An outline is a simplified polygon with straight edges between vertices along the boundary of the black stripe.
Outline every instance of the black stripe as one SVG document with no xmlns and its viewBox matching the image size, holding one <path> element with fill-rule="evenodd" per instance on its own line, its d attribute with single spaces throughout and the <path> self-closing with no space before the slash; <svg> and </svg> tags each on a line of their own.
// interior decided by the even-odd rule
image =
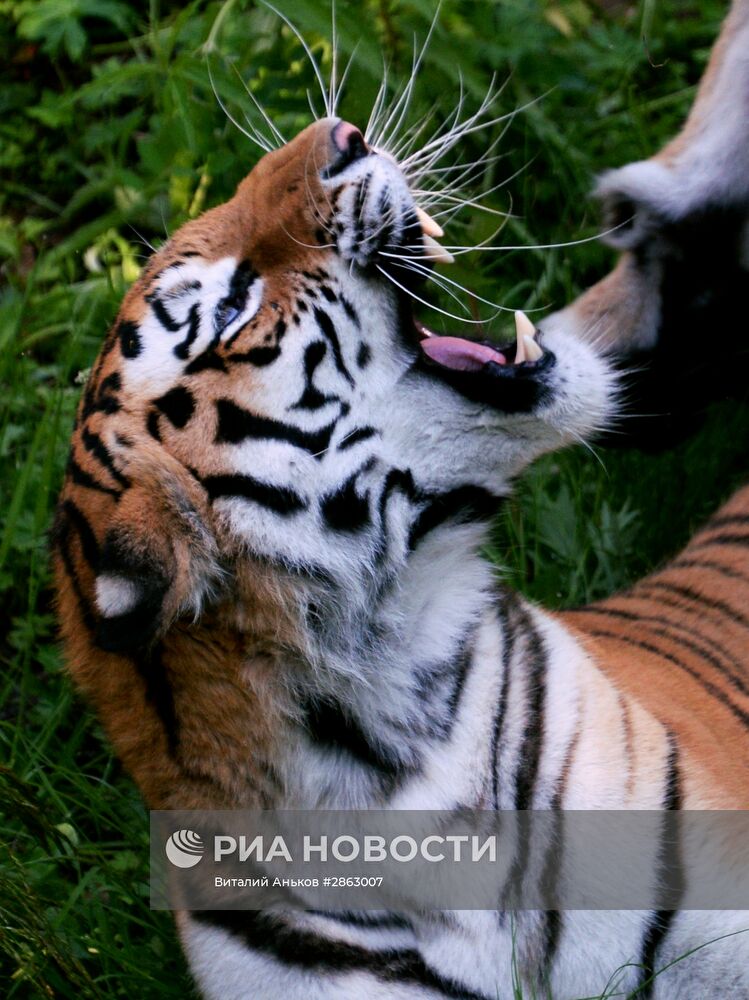
<svg viewBox="0 0 749 1000">
<path fill-rule="evenodd" d="M 707 661 L 739 691 L 749 697 L 749 687 L 737 676 L 711 653 L 710 648 L 722 656 L 725 661 L 738 670 L 741 666 L 719 642 L 687 626 L 656 615 L 644 615 L 610 607 L 593 607 L 581 608 L 578 613 L 588 613 L 621 618 L 630 621 L 641 622 L 654 634 L 686 649 Z M 694 638 L 688 639 L 673 633 L 672 629 L 677 629 Z M 655 623 L 664 627 L 655 627 L 649 623 Z M 705 647 L 702 642 L 709 644 L 710 649 Z"/>
<path fill-rule="evenodd" d="M 68 472 L 73 482 L 82 487 L 98 491 L 107 494 L 118 500 L 121 495 L 121 491 L 115 488 L 106 486 L 100 483 L 80 466 L 71 454 L 68 464 Z"/>
<path fill-rule="evenodd" d="M 474 630 L 461 639 L 456 653 L 448 660 L 418 668 L 415 675 L 416 683 L 415 691 L 421 703 L 419 717 L 407 717 L 403 720 L 389 720 L 390 724 L 405 734 L 406 738 L 413 742 L 414 737 L 445 740 L 449 738 L 453 730 L 462 696 L 474 660 L 476 631 Z"/>
<path fill-rule="evenodd" d="M 258 276 L 249 260 L 243 260 L 236 267 L 231 277 L 226 295 L 217 304 L 213 315 L 214 328 L 218 336 L 242 312 L 246 305 L 250 288 Z M 230 346 L 241 333 L 247 324 L 245 324 L 226 341 L 226 347 Z"/>
<path fill-rule="evenodd" d="M 237 444 L 249 438 L 260 440 L 274 440 L 283 441 L 307 451 L 319 459 L 329 446 L 332 433 L 335 427 L 334 423 L 315 431 L 308 432 L 291 425 L 269 418 L 257 415 L 240 407 L 228 399 L 219 399 L 216 404 L 218 420 L 215 442 L 219 444 L 224 443 Z"/>
<path fill-rule="evenodd" d="M 416 502 L 425 498 L 416 485 L 411 470 L 391 469 L 386 476 L 379 502 L 379 512 L 381 520 L 384 519 L 385 509 L 391 494 L 397 491 L 403 494 L 408 500 Z"/>
<path fill-rule="evenodd" d="M 120 343 L 120 347 L 123 357 L 130 359 L 136 358 L 141 353 L 142 347 L 142 341 L 137 324 L 130 321 L 124 320 L 117 325 L 116 334 Z"/>
<path fill-rule="evenodd" d="M 684 894 L 684 876 L 679 848 L 671 846 L 672 823 L 665 819 L 656 879 L 663 893 L 665 886 L 666 898 L 663 908 L 653 912 L 643 934 L 640 957 L 641 972 L 640 985 L 635 992 L 642 998 L 651 997 L 654 989 L 657 952 L 668 933 Z M 678 746 L 673 733 L 669 732 L 668 737 L 669 747 L 663 805 L 664 811 L 671 812 L 681 808 L 681 787 L 678 757 Z"/>
<path fill-rule="evenodd" d="M 689 546 L 690 551 L 697 549 L 706 548 L 716 545 L 735 545 L 744 546 L 749 545 L 749 534 L 722 533 L 705 539 L 701 535 L 693 542 Z"/>
<path fill-rule="evenodd" d="M 704 569 L 713 571 L 730 579 L 738 580 L 749 583 L 749 576 L 739 572 L 725 565 L 708 560 L 683 558 L 679 558 L 669 564 L 669 569 L 683 568 L 688 569 Z"/>
<path fill-rule="evenodd" d="M 661 580 L 650 580 L 642 583 L 637 589 L 656 589 L 675 594 L 682 597 L 686 600 L 707 608 L 720 612 L 731 620 L 749 628 L 749 618 L 725 602 L 718 599 L 709 597 L 690 587 L 671 583 Z"/>
<path fill-rule="evenodd" d="M 540 761 L 544 731 L 544 719 L 546 688 L 545 675 L 548 659 L 542 638 L 533 625 L 525 608 L 518 607 L 518 629 L 525 642 L 521 654 L 524 670 L 527 674 L 527 700 L 525 708 L 525 725 L 518 754 L 519 760 L 515 781 L 514 809 L 518 812 L 518 850 L 511 867 L 503 894 L 503 909 L 515 909 L 513 898 L 520 889 L 527 870 L 531 843 L 530 818 L 529 812 L 533 807 L 533 799 Z"/>
<path fill-rule="evenodd" d="M 193 375 L 209 369 L 216 370 L 226 373 L 228 370 L 224 361 L 212 348 L 208 348 L 207 350 L 198 355 L 185 367 L 184 372 L 187 375 Z"/>
<path fill-rule="evenodd" d="M 380 433 L 375 428 L 368 426 L 357 428 L 346 435 L 336 447 L 339 452 L 347 450 L 360 442 L 371 438 Z"/>
<path fill-rule="evenodd" d="M 73 501 L 66 499 L 62 505 L 62 510 L 75 527 L 81 546 L 82 555 L 90 568 L 94 573 L 98 572 L 100 561 L 100 549 L 95 535 L 86 517 Z"/>
<path fill-rule="evenodd" d="M 414 768 L 402 759 L 395 748 L 387 745 L 373 736 L 364 732 L 359 723 L 343 705 L 331 698 L 316 698 L 307 702 L 304 708 L 306 729 L 314 743 L 330 750 L 343 750 L 362 764 L 388 776 L 399 778 Z"/>
<path fill-rule="evenodd" d="M 312 382 L 315 372 L 327 353 L 327 344 L 321 340 L 315 340 L 305 348 L 304 356 L 305 388 L 299 400 L 291 408 L 313 410 L 319 409 L 330 402 L 339 401 L 337 396 L 330 396 L 317 389 Z"/>
<path fill-rule="evenodd" d="M 705 526 L 702 532 L 709 531 L 717 527 L 744 524 L 749 526 L 749 514 L 735 514 L 731 515 L 724 515 L 711 518 Z"/>
<path fill-rule="evenodd" d="M 81 416 L 85 420 L 95 412 L 100 411 L 111 415 L 122 409 L 115 394 L 121 389 L 121 377 L 119 372 L 115 371 L 101 381 L 99 385 L 95 387 L 96 379 L 101 369 L 101 365 L 97 365 L 96 371 L 88 380 L 84 394 Z"/>
<path fill-rule="evenodd" d="M 371 349 L 366 342 L 362 341 L 359 345 L 356 358 L 357 366 L 362 370 L 367 367 L 371 359 Z"/>
<path fill-rule="evenodd" d="M 66 499 L 59 506 L 55 519 L 52 538 L 53 544 L 57 547 L 76 596 L 84 623 L 88 629 L 94 630 L 96 617 L 90 601 L 84 592 L 70 549 L 71 537 L 71 528 L 75 529 L 79 541 L 82 557 L 95 574 L 99 564 L 99 545 L 87 519 L 73 501 Z"/>
<path fill-rule="evenodd" d="M 169 751 L 173 757 L 177 755 L 179 746 L 179 724 L 173 692 L 164 658 L 162 644 L 158 644 L 152 649 L 132 658 L 134 664 L 145 685 L 147 698 L 156 712 L 164 730 Z"/>
<path fill-rule="evenodd" d="M 473 642 L 465 641 L 457 662 L 457 668 L 454 672 L 454 683 L 447 701 L 448 716 L 445 732 L 445 738 L 449 737 L 453 729 L 458 709 L 474 657 L 475 647 Z"/>
<path fill-rule="evenodd" d="M 353 213 L 356 220 L 356 247 L 360 246 L 364 239 L 365 226 L 364 225 L 364 209 L 372 178 L 370 174 L 366 174 L 359 185 L 356 193 Z M 380 217 L 385 218 L 387 213 L 382 213 Z"/>
<path fill-rule="evenodd" d="M 290 488 L 274 486 L 245 475 L 227 474 L 225 475 L 213 475 L 205 477 L 200 480 L 212 500 L 224 497 L 236 497 L 253 501 L 281 515 L 290 515 L 307 508 L 307 502 Z"/>
<path fill-rule="evenodd" d="M 568 746 L 564 761 L 551 804 L 554 815 L 554 821 L 550 844 L 547 849 L 541 876 L 540 889 L 541 897 L 549 903 L 556 900 L 558 883 L 564 846 L 565 813 L 563 807 L 563 801 L 570 769 L 575 757 L 580 738 L 580 720 L 578 717 L 578 727 Z M 563 915 L 560 910 L 547 908 L 542 915 L 544 922 L 544 955 L 542 963 L 545 987 L 549 987 L 552 977 L 553 966 L 558 950 L 563 928 Z"/>
<path fill-rule="evenodd" d="M 235 352 L 227 356 L 227 360 L 231 362 L 245 363 L 249 363 L 259 367 L 264 367 L 269 365 L 273 362 L 280 356 L 281 350 L 279 344 L 271 347 L 258 347 L 252 348 L 245 352 Z"/>
<path fill-rule="evenodd" d="M 544 642 L 541 636 L 533 626 L 529 615 L 523 610 L 520 625 L 526 638 L 525 669 L 528 675 L 528 698 L 526 722 L 519 754 L 520 761 L 515 786 L 515 809 L 519 811 L 532 809 L 534 788 L 540 763 L 543 735 L 546 688 L 545 677 L 548 658 Z"/>
<path fill-rule="evenodd" d="M 160 414 L 154 409 L 149 412 L 146 421 L 146 428 L 150 436 L 154 438 L 158 442 L 162 442 L 161 433 L 159 424 Z"/>
<path fill-rule="evenodd" d="M 672 663 L 695 679 L 698 683 L 730 711 L 740 721 L 746 726 L 749 726 L 749 714 L 733 702 L 726 693 L 704 677 L 700 673 L 667 652 L 658 647 L 644 641 L 601 629 L 588 629 L 585 633 L 591 636 L 625 643 L 634 647 L 642 649 Z"/>
<path fill-rule="evenodd" d="M 187 333 L 183 341 L 174 346 L 173 351 L 174 355 L 181 360 L 187 360 L 189 356 L 189 349 L 193 342 L 197 339 L 200 329 L 200 311 L 198 303 L 194 303 L 189 310 L 187 322 L 188 328 Z"/>
<path fill-rule="evenodd" d="M 360 327 L 360 322 L 358 314 L 354 307 L 351 303 L 344 295 L 340 295 L 340 302 L 349 320 L 358 328 Z"/>
<path fill-rule="evenodd" d="M 305 912 L 360 928 L 395 929 L 412 929 L 412 922 L 400 914 L 388 912 L 379 913 L 371 911 L 333 911 L 312 909 Z"/>
<path fill-rule="evenodd" d="M 326 338 L 331 345 L 335 366 L 340 373 L 353 387 L 355 383 L 344 362 L 339 339 L 334 325 L 330 317 L 325 311 L 318 307 L 313 308 L 314 317 L 321 332 Z"/>
<path fill-rule="evenodd" d="M 357 493 L 356 484 L 361 470 L 359 470 L 334 492 L 321 500 L 321 513 L 328 527 L 339 532 L 353 533 L 361 531 L 371 524 L 371 518 L 368 491 L 362 497 Z"/>
<path fill-rule="evenodd" d="M 117 469 L 111 455 L 98 434 L 90 431 L 84 427 L 82 431 L 82 442 L 86 448 L 110 474 L 110 476 L 124 488 L 130 487 L 130 480 Z"/>
<path fill-rule="evenodd" d="M 100 555 L 98 567 L 98 574 L 111 574 L 129 581 L 136 588 L 137 601 L 121 614 L 101 615 L 98 620 L 95 635 L 95 643 L 107 652 L 128 653 L 144 651 L 150 647 L 161 625 L 164 600 L 170 586 L 170 569 L 164 558 L 151 549 L 143 547 L 140 539 L 134 537 L 128 530 L 120 527 L 108 530 Z"/>
<path fill-rule="evenodd" d="M 370 950 L 360 946 L 329 939 L 308 930 L 294 928 L 263 912 L 237 911 L 194 911 L 192 915 L 202 922 L 217 926 L 241 938 L 250 948 L 271 956 L 277 961 L 285 965 L 309 972 L 323 972 L 340 975 L 352 972 L 368 973 L 382 982 L 411 984 L 430 989 L 454 1000 L 492 1000 L 488 995 L 476 993 L 454 980 L 443 977 L 430 968 L 415 949 L 386 949 Z"/>
<path fill-rule="evenodd" d="M 420 513 L 412 526 L 409 537 L 409 547 L 413 550 L 425 536 L 447 521 L 457 519 L 464 521 L 481 519 L 488 520 L 496 514 L 498 507 L 498 499 L 486 489 L 469 484 L 455 488 L 445 493 L 433 496 L 426 507 Z"/>
<path fill-rule="evenodd" d="M 195 407 L 195 400 L 193 395 L 185 386 L 176 386 L 157 399 L 153 400 L 153 405 L 168 418 L 175 428 L 184 428 L 194 413 Z"/>
<path fill-rule="evenodd" d="M 405 496 L 410 501 L 415 502 L 425 499 L 416 485 L 410 470 L 391 469 L 386 476 L 380 496 L 378 506 L 379 523 L 381 532 L 375 555 L 375 560 L 381 560 L 387 552 L 386 515 L 387 502 L 393 493 L 398 492 Z"/>
<path fill-rule="evenodd" d="M 515 596 L 507 592 L 499 607 L 500 623 L 503 644 L 502 657 L 502 681 L 499 700 L 493 726 L 491 755 L 492 765 L 492 794 L 493 808 L 499 811 L 499 770 L 501 738 L 509 697 L 511 665 L 514 652 L 516 633 L 510 612 L 515 608 Z"/>
<path fill-rule="evenodd" d="M 173 333 L 178 331 L 186 324 L 177 322 L 171 315 L 158 295 L 154 293 L 146 296 L 147 301 L 151 307 L 154 314 L 159 323 L 169 332 Z"/>
</svg>

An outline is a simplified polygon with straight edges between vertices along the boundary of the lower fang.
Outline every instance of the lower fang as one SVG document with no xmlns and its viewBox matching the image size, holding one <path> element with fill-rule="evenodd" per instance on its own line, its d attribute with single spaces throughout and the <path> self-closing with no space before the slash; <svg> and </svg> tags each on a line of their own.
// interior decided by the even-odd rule
<svg viewBox="0 0 749 1000">
<path fill-rule="evenodd" d="M 525 360 L 529 362 L 534 362 L 539 360 L 543 356 L 543 352 L 541 348 L 535 340 L 527 334 L 523 336 L 523 340 L 525 349 Z"/>
</svg>

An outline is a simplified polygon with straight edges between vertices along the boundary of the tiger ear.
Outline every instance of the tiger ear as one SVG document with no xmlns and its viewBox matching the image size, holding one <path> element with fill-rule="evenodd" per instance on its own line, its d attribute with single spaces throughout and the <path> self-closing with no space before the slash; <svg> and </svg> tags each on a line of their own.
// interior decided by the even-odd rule
<svg viewBox="0 0 749 1000">
<path fill-rule="evenodd" d="M 203 489 L 193 477 L 158 445 L 143 441 L 144 448 L 128 446 L 124 460 L 120 448 L 119 462 L 132 485 L 122 495 L 107 529 L 99 554 L 95 583 L 96 643 L 109 652 L 128 652 L 147 648 L 160 638 L 179 615 L 189 614 L 197 618 L 206 599 L 214 595 L 220 584 L 222 573 L 215 539 L 209 527 L 209 510 Z"/>
<path fill-rule="evenodd" d="M 680 213 L 678 181 L 667 167 L 653 159 L 631 163 L 618 169 L 606 172 L 600 177 L 594 193 L 601 204 L 605 230 L 604 241 L 619 250 L 632 250 L 641 245 L 655 233 L 659 227 Z"/>
</svg>

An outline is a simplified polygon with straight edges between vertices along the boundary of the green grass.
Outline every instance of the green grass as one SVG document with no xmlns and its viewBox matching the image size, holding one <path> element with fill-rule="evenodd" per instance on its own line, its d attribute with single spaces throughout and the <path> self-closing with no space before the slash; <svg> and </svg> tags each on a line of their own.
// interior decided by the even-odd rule
<svg viewBox="0 0 749 1000">
<path fill-rule="evenodd" d="M 226 120 L 212 93 L 202 48 L 222 5 L 209 2 L 139 4 L 112 0 L 0 0 L 0 385 L 0 518 L 0 587 L 4 620 L 0 690 L 0 843 L 0 979 L 5 997 L 185 997 L 190 986 L 168 916 L 147 910 L 147 817 L 136 791 L 110 754 L 96 720 L 70 689 L 56 644 L 46 538 L 81 380 L 145 251 L 140 238 L 157 243 L 201 208 L 224 200 L 255 160 L 256 152 Z M 722 0 L 613 4 L 609 16 L 588 0 L 498 0 L 490 3 L 446 2 L 424 69 L 414 120 L 440 95 L 443 115 L 454 105 L 460 69 L 470 98 L 480 100 L 492 72 L 511 76 L 498 106 L 506 111 L 546 94 L 511 122 L 501 148 L 505 156 L 477 186 L 484 190 L 526 168 L 488 202 L 514 213 L 500 236 L 504 242 L 540 245 L 594 235 L 599 221 L 586 195 L 595 171 L 649 154 L 674 131 L 686 111 L 724 7 Z M 492 553 L 518 587 L 550 606 L 573 604 L 609 593 L 668 557 L 746 472 L 749 419 L 742 405 L 716 404 L 701 432 L 670 453 L 655 457 L 624 451 L 574 452 L 541 461 L 527 474 L 497 528 Z M 267 11 L 239 2 L 225 6 L 211 65 L 217 88 L 236 115 L 247 104 L 233 67 L 239 71 L 288 136 L 309 121 L 305 92 L 314 82 L 297 40 Z M 550 307 L 564 303 L 609 266 L 608 251 L 589 243 L 563 250 L 494 254 L 452 272 L 480 294 L 514 307 Z M 339 0 L 340 45 L 346 55 L 359 39 L 352 85 L 341 109 L 350 120 L 365 122 L 380 78 L 382 51 L 400 75 L 408 70 L 412 32 L 424 35 L 434 6 L 426 0 L 365 0 L 364 9 Z M 324 66 L 329 62 L 329 7 L 323 0 L 296 0 L 282 5 L 309 36 Z M 491 218 L 475 214 L 450 228 L 456 239 L 479 240 L 490 234 Z M 489 139 L 476 135 L 463 155 L 475 157 Z"/>
</svg>

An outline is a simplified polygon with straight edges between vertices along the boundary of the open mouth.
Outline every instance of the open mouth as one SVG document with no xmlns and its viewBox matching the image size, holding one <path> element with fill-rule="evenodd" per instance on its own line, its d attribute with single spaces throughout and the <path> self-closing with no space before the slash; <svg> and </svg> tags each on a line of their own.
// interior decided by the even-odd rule
<svg viewBox="0 0 749 1000">
<path fill-rule="evenodd" d="M 516 339 L 501 347 L 488 342 L 447 335 L 438 335 L 426 328 L 417 318 L 413 320 L 419 339 L 419 346 L 424 355 L 435 364 L 454 371 L 475 372 L 482 371 L 488 363 L 506 369 L 503 375 L 514 377 L 524 373 L 529 374 L 543 367 L 542 363 L 547 354 L 539 342 L 537 329 L 523 312 L 517 311 L 515 315 Z"/>
<path fill-rule="evenodd" d="M 420 352 L 417 362 L 419 369 L 440 379 L 468 398 L 506 412 L 528 411 L 541 403 L 550 390 L 549 374 L 556 361 L 555 355 L 543 345 L 540 332 L 523 312 L 517 311 L 515 315 L 515 338 L 504 345 L 458 336 L 437 334 L 429 329 L 414 316 L 411 321 Z M 443 234 L 441 229 L 423 210 L 416 210 L 422 229 L 425 254 L 434 263 L 450 263 L 453 257 L 436 242 Z"/>
</svg>

